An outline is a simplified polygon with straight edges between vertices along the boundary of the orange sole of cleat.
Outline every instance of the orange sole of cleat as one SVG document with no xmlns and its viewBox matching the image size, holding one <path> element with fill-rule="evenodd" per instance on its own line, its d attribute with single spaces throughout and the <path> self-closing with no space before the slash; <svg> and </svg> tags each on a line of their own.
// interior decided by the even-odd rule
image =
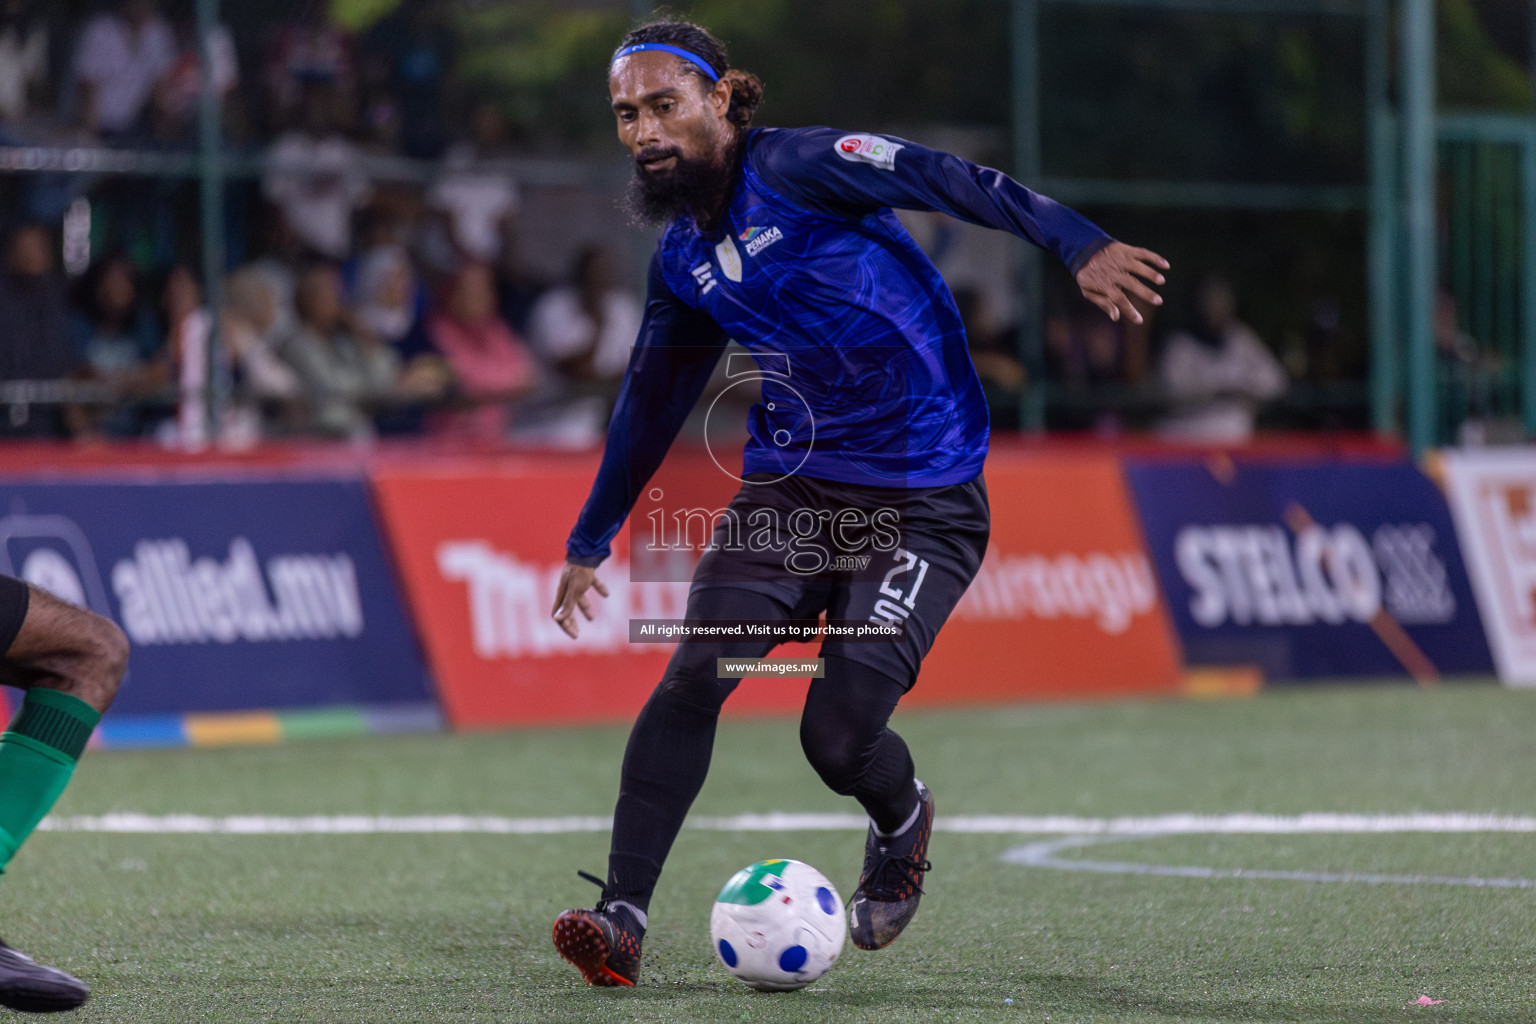
<svg viewBox="0 0 1536 1024">
<path fill-rule="evenodd" d="M 606 966 L 610 950 L 607 941 L 598 927 L 582 917 L 562 914 L 555 922 L 552 936 L 555 947 L 562 957 L 578 969 L 588 985 L 610 987 L 633 986 L 634 982 L 621 976 Z"/>
</svg>

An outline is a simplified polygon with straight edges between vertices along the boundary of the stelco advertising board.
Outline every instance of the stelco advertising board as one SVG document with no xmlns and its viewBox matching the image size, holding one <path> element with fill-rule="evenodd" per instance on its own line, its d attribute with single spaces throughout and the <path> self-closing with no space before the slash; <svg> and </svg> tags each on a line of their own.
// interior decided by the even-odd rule
<svg viewBox="0 0 1536 1024">
<path fill-rule="evenodd" d="M 1342 676 L 1412 676 L 1425 681 L 1447 673 L 1489 673 L 1493 667 L 1446 502 L 1436 485 L 1407 462 L 1246 463 L 1220 459 L 1209 462 L 1132 461 L 1125 468 L 1189 665 L 1257 665 L 1272 680 Z"/>
</svg>

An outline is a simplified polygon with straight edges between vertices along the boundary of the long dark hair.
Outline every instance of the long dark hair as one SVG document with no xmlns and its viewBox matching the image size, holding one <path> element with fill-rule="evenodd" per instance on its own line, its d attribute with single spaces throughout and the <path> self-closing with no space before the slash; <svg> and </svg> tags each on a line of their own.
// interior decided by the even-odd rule
<svg viewBox="0 0 1536 1024">
<path fill-rule="evenodd" d="M 746 129 L 762 99 L 764 88 L 761 79 L 749 72 L 731 68 L 725 44 L 701 25 L 681 20 L 661 19 L 635 28 L 626 35 L 615 52 L 636 44 L 649 43 L 663 43 L 677 46 L 703 58 L 717 75 L 729 83 L 731 92 L 727 118 L 737 129 Z M 711 84 L 701 69 L 685 59 L 683 65 L 685 72 L 697 76 L 706 87 Z"/>
</svg>

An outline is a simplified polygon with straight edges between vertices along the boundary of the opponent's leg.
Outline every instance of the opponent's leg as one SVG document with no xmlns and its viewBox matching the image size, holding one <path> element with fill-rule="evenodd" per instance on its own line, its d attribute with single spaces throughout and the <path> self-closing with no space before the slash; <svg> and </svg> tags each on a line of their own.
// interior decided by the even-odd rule
<svg viewBox="0 0 1536 1024">
<path fill-rule="evenodd" d="M 933 797 L 914 776 L 913 762 L 904 741 L 886 723 L 907 686 L 880 671 L 841 656 L 824 652 L 825 678 L 812 681 L 801 723 L 801 741 L 808 759 L 825 783 L 837 793 L 857 798 L 871 818 L 861 879 L 850 903 L 850 932 L 856 947 L 878 950 L 896 939 L 916 913 L 925 874 L 931 867 L 925 859 L 934 815 Z"/>
<path fill-rule="evenodd" d="M 0 742 L 0 872 L 5 867 L 63 791 L 100 715 L 111 704 L 126 668 L 128 645 L 122 632 L 114 623 L 9 577 L 0 577 L 0 634 L 10 640 L 0 672 L 0 682 L 27 689 L 22 705 Z M 84 1002 L 90 990 L 67 973 L 38 964 L 0 941 L 0 1005 L 33 1013 L 70 1010 Z"/>
<path fill-rule="evenodd" d="M 554 940 L 562 955 L 580 969 L 591 985 L 633 984 L 638 978 L 640 943 L 646 924 L 649 903 L 663 863 L 708 772 L 719 711 L 740 680 L 717 678 L 717 657 L 760 658 L 772 648 L 774 640 L 738 642 L 688 641 L 679 644 L 661 682 L 637 718 L 626 747 L 612 835 L 608 877 L 602 899 L 594 910 L 566 910 L 555 922 Z M 774 620 L 788 618 L 789 610 L 779 601 L 750 590 L 714 587 L 690 595 L 688 620 Z"/>
</svg>

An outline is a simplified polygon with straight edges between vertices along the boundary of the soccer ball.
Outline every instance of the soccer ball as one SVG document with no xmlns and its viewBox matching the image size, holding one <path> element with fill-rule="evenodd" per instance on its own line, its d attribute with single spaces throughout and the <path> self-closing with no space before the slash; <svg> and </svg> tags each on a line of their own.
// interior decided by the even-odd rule
<svg viewBox="0 0 1536 1024">
<path fill-rule="evenodd" d="M 838 959 L 846 939 L 847 925 L 840 899 L 833 885 L 819 871 L 798 860 L 761 860 L 737 872 L 722 888 L 711 913 L 710 930 L 715 953 L 732 974 L 753 988 L 763 991 L 789 991 L 802 988 L 823 977 Z"/>
</svg>

